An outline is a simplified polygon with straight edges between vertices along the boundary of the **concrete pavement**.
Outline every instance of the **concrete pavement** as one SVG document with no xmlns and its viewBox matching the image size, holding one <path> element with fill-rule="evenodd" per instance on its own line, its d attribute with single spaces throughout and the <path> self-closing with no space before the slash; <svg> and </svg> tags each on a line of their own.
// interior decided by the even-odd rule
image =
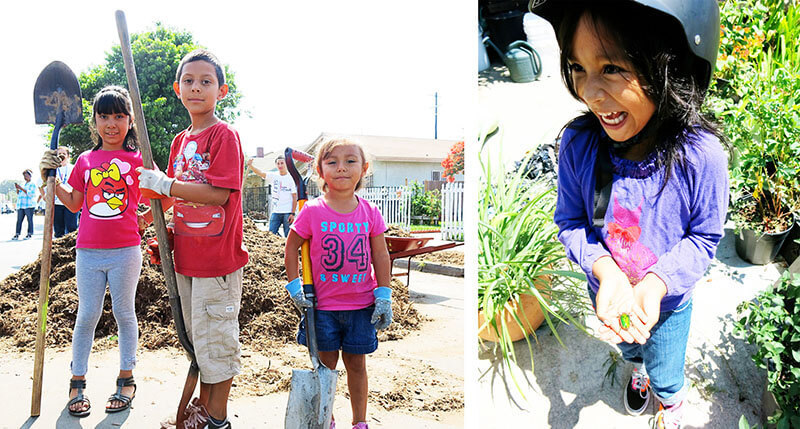
<svg viewBox="0 0 800 429">
<path fill-rule="evenodd" d="M 17 216 L 16 212 L 0 214 L 0 261 L 0 279 L 4 278 L 20 269 L 23 265 L 33 262 L 41 251 L 42 245 L 44 216 L 34 216 L 34 233 L 31 239 L 27 240 L 11 241 L 14 234 Z M 27 220 L 23 220 L 21 237 L 25 236 L 27 229 Z"/>
</svg>

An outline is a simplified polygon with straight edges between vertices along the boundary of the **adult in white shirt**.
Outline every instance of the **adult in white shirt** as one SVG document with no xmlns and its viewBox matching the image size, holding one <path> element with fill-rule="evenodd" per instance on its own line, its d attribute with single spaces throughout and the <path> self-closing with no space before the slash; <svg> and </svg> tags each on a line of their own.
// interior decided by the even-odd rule
<svg viewBox="0 0 800 429">
<path fill-rule="evenodd" d="M 78 218 L 77 213 L 72 212 L 55 196 L 54 216 L 53 220 L 54 236 L 57 238 L 76 230 L 78 226 L 77 222 Z M 61 158 L 61 165 L 56 170 L 56 179 L 66 186 L 71 189 L 67 182 L 74 166 L 70 163 L 69 148 L 63 146 L 59 146 L 56 151 Z"/>
<path fill-rule="evenodd" d="M 271 187 L 271 213 L 269 223 L 269 231 L 277 235 L 279 227 L 283 227 L 284 237 L 288 236 L 290 225 L 294 220 L 297 201 L 297 189 L 293 179 L 288 173 L 285 160 L 283 156 L 278 156 L 275 161 L 278 173 L 272 172 L 265 172 L 254 166 L 252 158 L 247 161 L 247 165 L 259 176 L 266 179 Z"/>
</svg>

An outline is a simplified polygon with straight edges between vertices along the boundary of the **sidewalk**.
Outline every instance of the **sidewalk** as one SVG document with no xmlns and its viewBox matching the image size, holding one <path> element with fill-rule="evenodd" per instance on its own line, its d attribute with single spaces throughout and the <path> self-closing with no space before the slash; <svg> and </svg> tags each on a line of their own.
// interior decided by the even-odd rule
<svg viewBox="0 0 800 429">
<path fill-rule="evenodd" d="M 499 422 L 524 424 L 528 427 L 576 428 L 596 428 L 601 421 L 603 428 L 644 428 L 658 409 L 653 406 L 640 417 L 628 416 L 622 404 L 622 389 L 630 375 L 630 366 L 621 361 L 614 386 L 607 379 L 604 384 L 605 363 L 614 347 L 590 337 L 573 327 L 560 326 L 558 332 L 565 344 L 562 348 L 546 326 L 537 329 L 539 343 L 533 345 L 534 370 L 530 371 L 531 358 L 524 340 L 514 343 L 519 365 L 512 368 L 525 396 L 520 395 L 498 355 L 491 349 L 481 350 L 478 362 L 480 403 L 493 404 L 482 408 L 481 423 Z M 706 275 L 698 284 L 694 294 L 692 321 L 686 361 L 686 374 L 689 380 L 688 404 L 683 428 L 738 428 L 738 419 L 743 415 L 753 424 L 761 419 L 761 398 L 766 377 L 749 358 L 754 350 L 749 344 L 732 336 L 732 325 L 736 317 L 736 305 L 752 298 L 761 290 L 770 287 L 786 267 L 785 263 L 775 263 L 763 266 L 750 265 L 739 258 L 734 250 L 733 224 L 728 222 L 726 234 Z M 595 317 L 589 317 L 586 323 L 595 330 L 600 325 Z"/>
<path fill-rule="evenodd" d="M 34 216 L 34 233 L 31 239 L 27 240 L 11 241 L 14 234 L 17 216 L 16 212 L 0 215 L 0 258 L 3 262 L 0 266 L 0 280 L 6 277 L 10 274 L 17 271 L 24 265 L 36 260 L 42 248 L 44 216 Z M 27 229 L 27 220 L 23 220 L 21 237 L 25 236 Z"/>
</svg>

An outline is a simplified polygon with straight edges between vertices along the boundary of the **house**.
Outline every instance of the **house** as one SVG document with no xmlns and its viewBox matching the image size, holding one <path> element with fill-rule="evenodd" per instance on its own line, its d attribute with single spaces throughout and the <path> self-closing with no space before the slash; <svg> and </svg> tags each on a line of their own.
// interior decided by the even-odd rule
<svg viewBox="0 0 800 429">
<path fill-rule="evenodd" d="M 443 170 L 441 163 L 446 157 L 450 149 L 457 141 L 451 140 L 380 136 L 358 135 L 346 135 L 345 137 L 355 140 L 363 146 L 369 157 L 371 174 L 366 180 L 365 186 L 399 186 L 408 184 L 415 181 L 422 183 L 426 181 L 440 181 Z M 337 134 L 323 133 L 307 146 L 298 149 L 313 154 L 322 143 Z M 267 165 L 273 162 L 278 153 L 272 153 L 259 160 L 258 168 L 274 169 L 274 165 Z M 463 180 L 463 175 L 457 175 L 456 180 Z"/>
</svg>

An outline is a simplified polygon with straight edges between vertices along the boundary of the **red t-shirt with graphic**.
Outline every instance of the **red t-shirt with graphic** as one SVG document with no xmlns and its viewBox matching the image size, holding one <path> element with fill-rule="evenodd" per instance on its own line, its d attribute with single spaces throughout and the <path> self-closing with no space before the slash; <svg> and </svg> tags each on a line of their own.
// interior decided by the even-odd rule
<svg viewBox="0 0 800 429">
<path fill-rule="evenodd" d="M 213 277 L 226 275 L 244 266 L 248 260 L 248 254 L 243 242 L 243 228 L 241 190 L 244 170 L 244 158 L 238 133 L 225 122 L 221 121 L 196 135 L 191 135 L 189 129 L 183 131 L 176 136 L 171 145 L 167 174 L 181 181 L 208 184 L 217 187 L 230 189 L 228 200 L 222 206 L 193 203 L 176 197 L 173 212 L 175 239 L 174 259 L 176 272 L 191 277 Z"/>
<path fill-rule="evenodd" d="M 139 245 L 141 240 L 138 230 L 137 211 L 140 195 L 138 176 L 134 169 L 143 165 L 140 152 L 131 152 L 123 150 L 108 151 L 99 149 L 84 152 L 78 158 L 68 180 L 68 184 L 84 194 L 80 223 L 76 244 L 76 248 L 93 248 L 102 249 L 126 247 Z"/>
</svg>

